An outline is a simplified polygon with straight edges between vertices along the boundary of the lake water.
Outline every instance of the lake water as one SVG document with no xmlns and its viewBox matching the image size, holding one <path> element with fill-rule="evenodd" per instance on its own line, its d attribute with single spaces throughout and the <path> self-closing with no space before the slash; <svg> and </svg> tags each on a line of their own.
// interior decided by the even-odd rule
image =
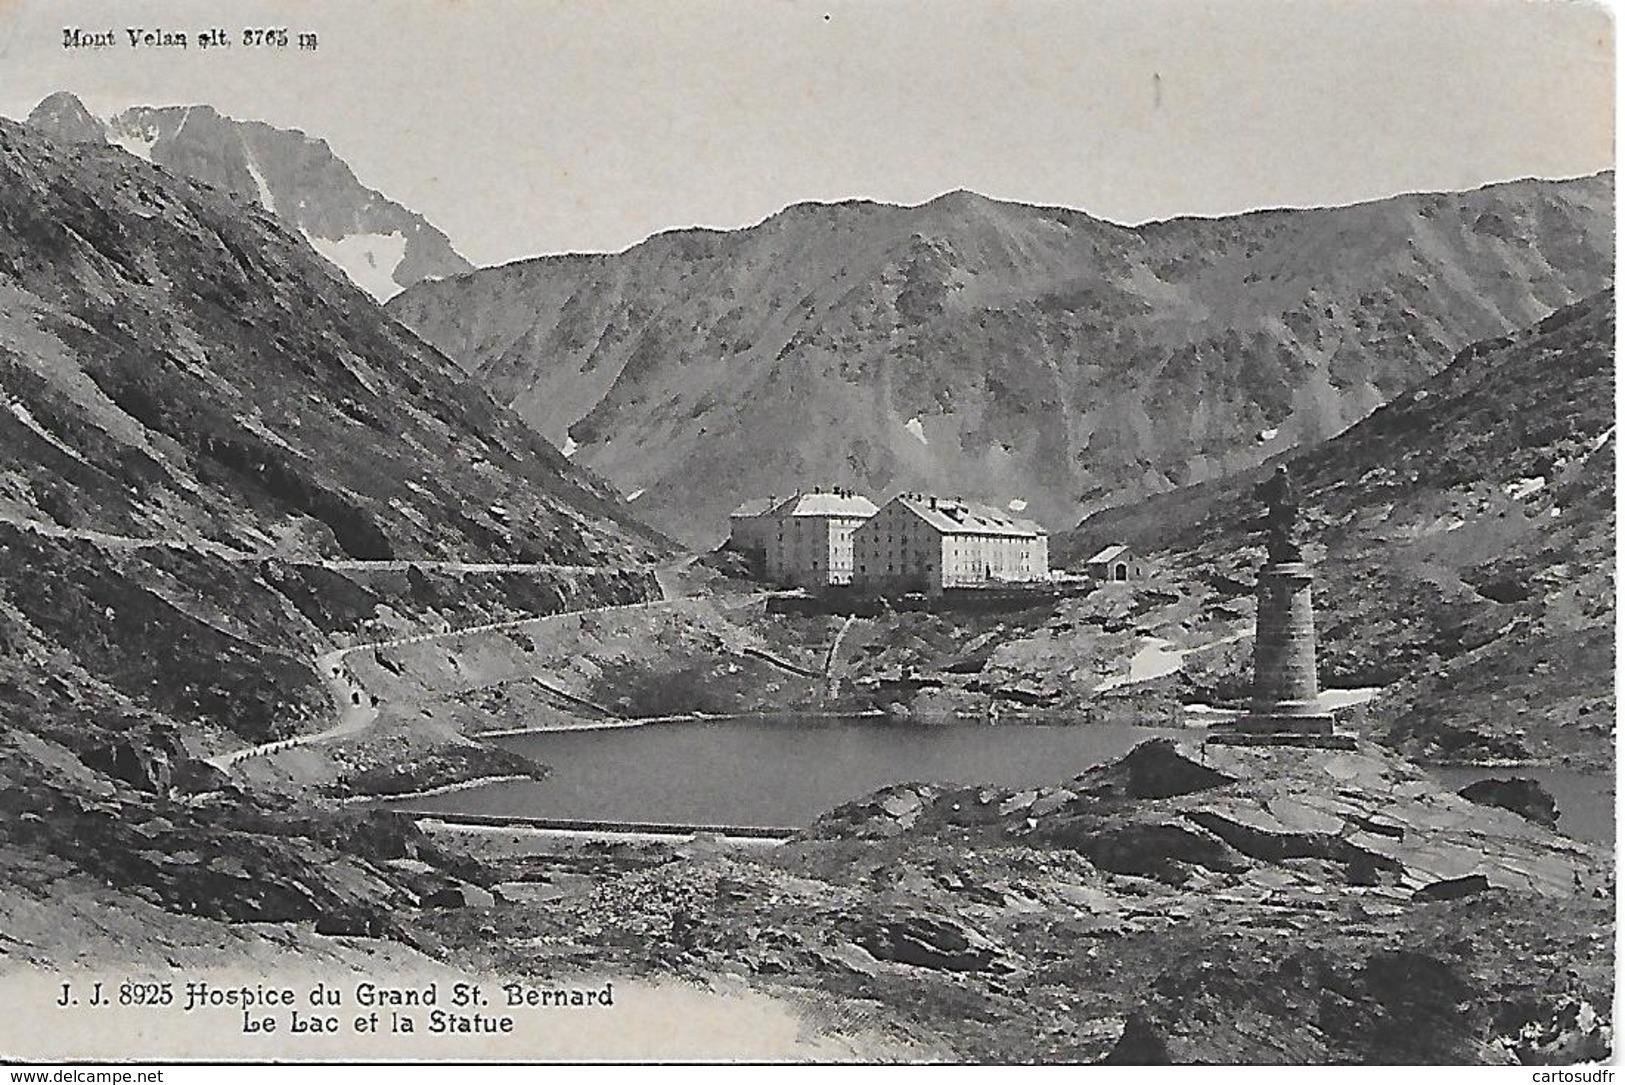
<svg viewBox="0 0 1625 1085">
<path fill-rule="evenodd" d="M 683 722 L 624 728 L 543 732 L 500 739 L 505 748 L 548 765 L 552 771 L 545 780 L 515 780 L 404 803 L 413 810 L 592 821 L 800 828 L 834 807 L 892 784 L 916 781 L 1014 786 L 1059 784 L 1094 765 L 1119 756 L 1144 739 L 1179 732 L 1127 726 L 1067 726 L 960 724 L 912 724 L 874 720 L 803 719 L 789 718 Z"/>
<path fill-rule="evenodd" d="M 649 726 L 541 732 L 498 739 L 501 746 L 551 767 L 546 780 L 515 780 L 404 802 L 412 811 L 515 816 L 574 821 L 801 828 L 831 808 L 892 784 L 915 781 L 1019 787 L 1058 784 L 1155 736 L 1197 737 L 1199 732 L 1107 725 L 1059 726 L 973 723 L 917 724 L 869 719 L 812 719 L 788 717 L 664 723 Z M 1613 776 L 1558 768 L 1434 768 L 1432 773 L 1452 791 L 1489 776 L 1535 777 L 1557 799 L 1561 830 L 1579 839 L 1611 845 L 1615 839 Z"/>
</svg>

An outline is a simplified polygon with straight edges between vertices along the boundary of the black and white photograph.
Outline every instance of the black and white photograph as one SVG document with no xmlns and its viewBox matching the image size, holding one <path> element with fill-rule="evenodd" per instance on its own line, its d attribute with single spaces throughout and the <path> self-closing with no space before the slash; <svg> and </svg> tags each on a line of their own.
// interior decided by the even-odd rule
<svg viewBox="0 0 1625 1085">
<path fill-rule="evenodd" d="M 1604 4 L 1569 0 L 11 0 L 0 23 L 0 1061 L 41 1068 L 127 1064 L 118 1084 L 212 1079 L 235 1065 L 335 1082 L 368 1065 L 589 1063 L 1552 1067 L 1600 1083 L 1615 1058 L 1615 14 Z"/>
</svg>

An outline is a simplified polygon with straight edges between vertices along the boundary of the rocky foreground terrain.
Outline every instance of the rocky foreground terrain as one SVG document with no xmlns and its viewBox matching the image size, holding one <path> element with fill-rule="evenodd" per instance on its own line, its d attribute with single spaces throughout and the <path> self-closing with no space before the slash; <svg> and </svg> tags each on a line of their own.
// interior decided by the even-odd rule
<svg viewBox="0 0 1625 1085">
<path fill-rule="evenodd" d="M 1180 219 L 1126 229 L 1073 210 L 1019 205 L 958 191 L 914 208 L 859 202 L 793 205 L 751 229 L 664 232 L 620 254 L 546 256 L 413 287 L 390 302 L 390 312 L 449 355 L 548 438 L 616 483 L 650 522 L 689 542 L 714 545 L 740 500 L 817 485 L 850 486 L 881 497 L 911 488 L 1026 505 L 1024 513 L 1057 530 L 1096 509 L 1217 477 L 1335 433 L 1431 375 L 1470 343 L 1512 331 L 1609 284 L 1613 260 L 1612 173 L 1571 181 L 1521 181 L 1463 193 L 1408 195 L 1345 208 L 1271 211 L 1214 219 Z"/>
<path fill-rule="evenodd" d="M 1005 1061 L 1535 1063 L 1605 1058 L 1611 1050 L 1613 880 L 1607 858 L 1514 814 L 1451 795 L 1399 757 L 1365 744 L 1353 751 L 1258 749 L 1153 741 L 1060 787 L 1018 791 L 902 785 L 832 812 L 794 839 L 772 850 L 742 851 L 700 841 L 675 851 L 562 849 L 496 864 L 503 901 L 414 923 L 414 937 L 455 949 L 494 971 L 614 966 L 632 975 L 739 979 L 807 1006 L 808 1029 L 869 1026 L 918 1057 Z"/>
<path fill-rule="evenodd" d="M 73 94 L 61 91 L 42 100 L 27 119 L 29 124 L 58 141 L 113 145 L 180 176 L 192 178 L 272 212 L 373 297 L 383 302 L 413 283 L 464 273 L 473 267 L 452 248 L 448 238 L 424 218 L 363 184 L 322 139 L 255 121 L 226 117 L 207 105 L 153 107 L 135 106 L 105 120 L 92 116 Z"/>
</svg>

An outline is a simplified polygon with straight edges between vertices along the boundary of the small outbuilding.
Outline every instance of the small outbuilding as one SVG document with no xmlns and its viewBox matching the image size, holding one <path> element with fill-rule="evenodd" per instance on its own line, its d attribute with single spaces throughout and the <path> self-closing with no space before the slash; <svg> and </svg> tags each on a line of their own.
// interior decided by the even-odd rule
<svg viewBox="0 0 1625 1085">
<path fill-rule="evenodd" d="M 1146 574 L 1144 562 L 1125 545 L 1118 544 L 1105 547 L 1085 562 L 1084 571 L 1091 579 L 1104 582 L 1130 582 L 1143 580 Z"/>
</svg>

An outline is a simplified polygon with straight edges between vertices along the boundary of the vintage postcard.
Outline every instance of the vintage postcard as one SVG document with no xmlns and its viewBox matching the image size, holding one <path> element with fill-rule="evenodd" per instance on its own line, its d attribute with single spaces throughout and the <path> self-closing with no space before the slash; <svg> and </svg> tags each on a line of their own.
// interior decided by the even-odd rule
<svg viewBox="0 0 1625 1085">
<path fill-rule="evenodd" d="M 1565 1065 L 1610 1061 L 1615 997 L 1614 16 L 1596 3 L 1498 0 L 569 0 L 10 1 L 0 12 L 0 1059 L 29 1064 L 640 1061 L 1036 1064 Z"/>
</svg>

